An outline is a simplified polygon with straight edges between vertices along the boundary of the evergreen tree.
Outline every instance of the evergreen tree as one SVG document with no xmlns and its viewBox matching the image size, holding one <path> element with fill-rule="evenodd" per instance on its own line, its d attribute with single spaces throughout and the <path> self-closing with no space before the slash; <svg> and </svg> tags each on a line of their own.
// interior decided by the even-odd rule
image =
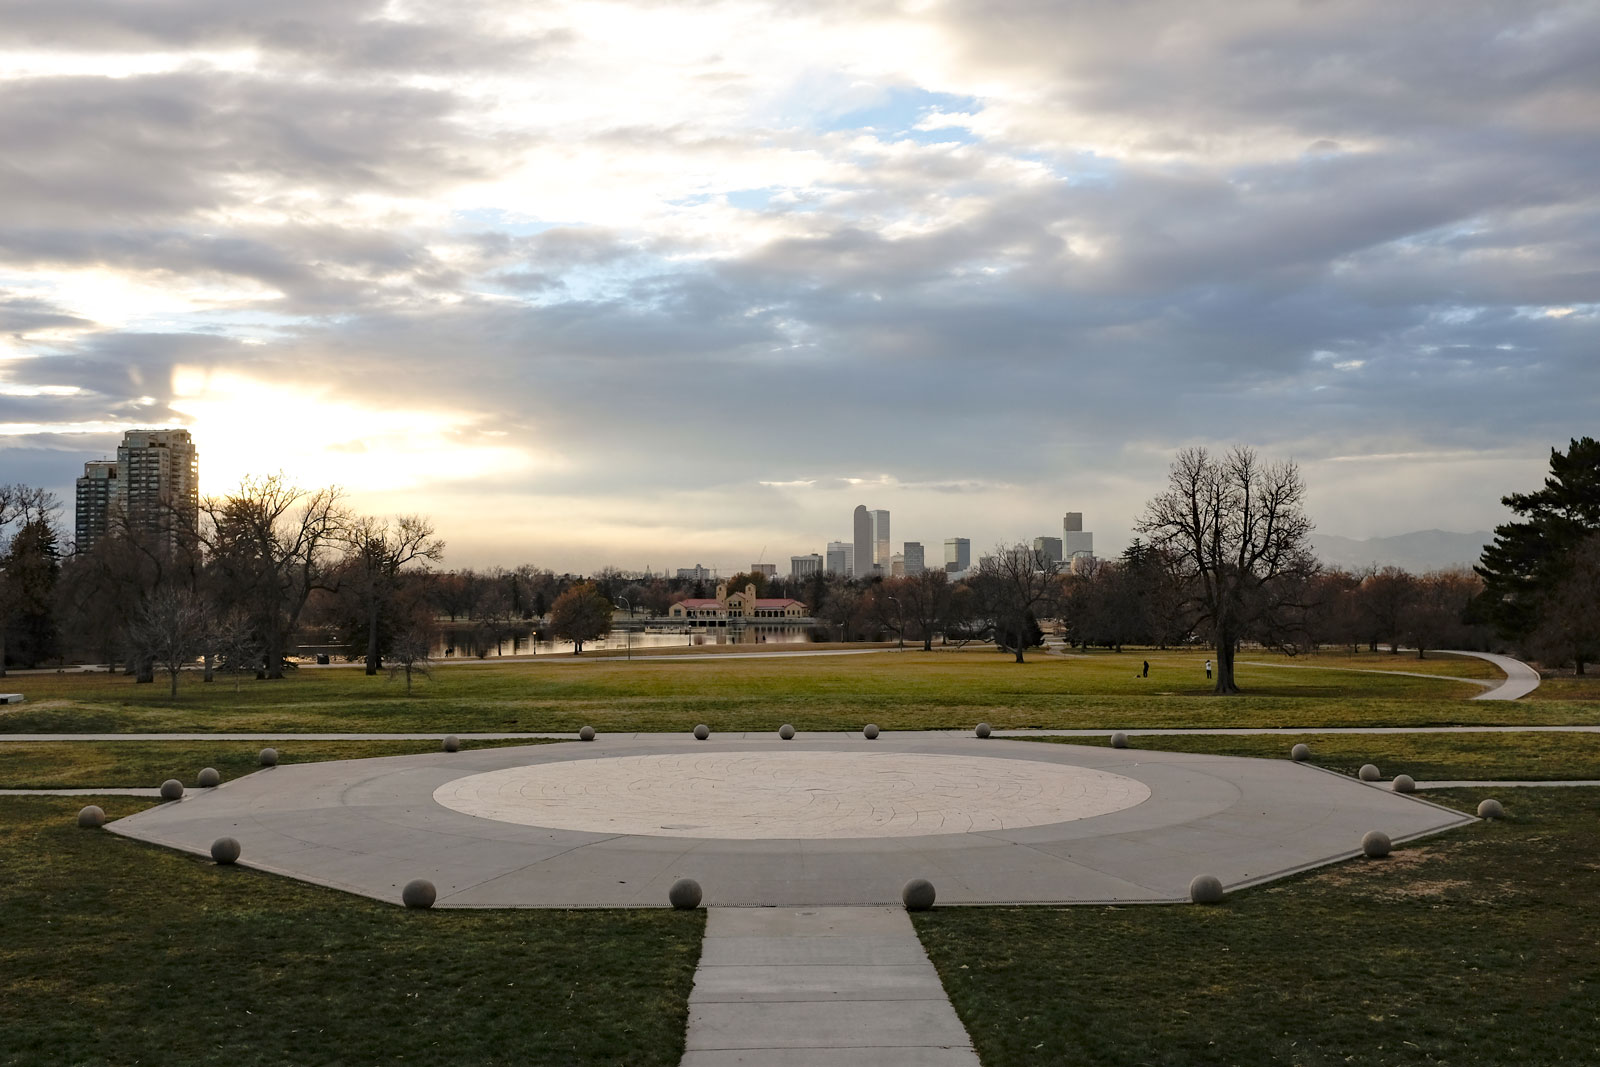
<svg viewBox="0 0 1600 1067">
<path fill-rule="evenodd" d="M 1587 437 L 1572 440 L 1566 453 L 1552 448 L 1549 473 L 1542 488 L 1532 493 L 1507 495 L 1501 501 L 1524 520 L 1497 526 L 1494 543 L 1486 547 L 1476 569 L 1486 586 L 1478 601 L 1479 614 L 1508 639 L 1523 643 L 1542 628 L 1548 636 L 1548 627 L 1558 611 L 1553 598 L 1571 577 L 1581 545 L 1600 530 L 1600 441 Z"/>
</svg>

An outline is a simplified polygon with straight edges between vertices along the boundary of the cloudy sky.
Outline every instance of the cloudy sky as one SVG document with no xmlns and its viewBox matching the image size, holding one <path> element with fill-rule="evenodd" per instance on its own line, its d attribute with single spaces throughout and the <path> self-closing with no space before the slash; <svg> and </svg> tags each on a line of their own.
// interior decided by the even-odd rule
<svg viewBox="0 0 1600 1067">
<path fill-rule="evenodd" d="M 126 427 L 187 425 L 198 436 L 206 492 L 280 469 L 302 485 L 340 484 L 367 511 L 430 513 L 459 565 L 531 562 L 563 569 L 778 562 L 848 536 L 855 504 L 892 510 L 895 540 L 969 536 L 976 546 L 1059 531 L 1062 511 L 1083 511 L 1101 549 L 1117 550 L 1180 446 L 1244 443 L 1303 465 L 1319 529 L 1354 537 L 1500 522 L 1499 495 L 1536 485 L 1551 447 L 1600 424 L 1600 4 L 1516 2 L 936 3 L 459 3 L 298 0 L 7 0 L 0 43 L 0 478 L 69 491 L 83 461 L 110 453 Z"/>
</svg>

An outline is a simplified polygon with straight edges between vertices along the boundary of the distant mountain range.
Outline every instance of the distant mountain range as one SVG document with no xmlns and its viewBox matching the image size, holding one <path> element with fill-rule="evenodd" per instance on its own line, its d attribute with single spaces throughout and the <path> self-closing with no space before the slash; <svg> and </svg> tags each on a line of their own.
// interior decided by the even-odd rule
<svg viewBox="0 0 1600 1067">
<path fill-rule="evenodd" d="M 1328 534 L 1314 533 L 1311 538 L 1313 551 L 1324 564 L 1351 570 L 1375 564 L 1379 567 L 1393 565 L 1414 573 L 1471 565 L 1477 562 L 1484 546 L 1493 541 L 1492 533 L 1485 531 L 1462 533 L 1434 530 L 1425 530 L 1388 537 L 1360 540 Z"/>
</svg>

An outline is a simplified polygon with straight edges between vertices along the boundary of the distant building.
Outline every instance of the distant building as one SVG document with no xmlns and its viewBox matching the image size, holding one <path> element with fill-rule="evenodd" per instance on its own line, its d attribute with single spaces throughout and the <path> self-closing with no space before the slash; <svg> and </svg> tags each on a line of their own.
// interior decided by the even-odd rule
<svg viewBox="0 0 1600 1067">
<path fill-rule="evenodd" d="M 949 573 L 960 573 L 971 569 L 971 550 L 970 539 L 964 538 L 949 538 L 944 541 L 945 551 L 945 570 Z"/>
<path fill-rule="evenodd" d="M 923 545 L 919 542 L 905 542 L 903 546 L 904 574 L 908 576 L 915 576 L 923 572 L 925 568 Z"/>
<path fill-rule="evenodd" d="M 775 578 L 777 574 L 777 565 L 774 563 L 753 563 L 750 567 L 750 573 L 754 575 L 760 575 L 765 578 Z"/>
<path fill-rule="evenodd" d="M 805 578 L 820 572 L 823 566 L 823 557 L 814 553 L 807 555 L 797 555 L 791 557 L 791 578 Z"/>
<path fill-rule="evenodd" d="M 904 555 L 900 554 L 894 554 L 890 560 L 889 575 L 893 577 L 904 577 L 906 574 Z"/>
<path fill-rule="evenodd" d="M 870 512 L 872 528 L 873 551 L 872 562 L 880 573 L 888 573 L 892 554 L 890 528 L 890 512 L 886 510 L 875 510 Z"/>
<path fill-rule="evenodd" d="M 77 483 L 77 550 L 85 551 L 105 536 L 113 521 L 124 522 L 131 533 L 164 541 L 171 547 L 181 540 L 192 540 L 199 525 L 198 454 L 188 429 L 132 430 L 125 433 L 115 461 L 92 461 L 86 464 L 84 474 Z"/>
<path fill-rule="evenodd" d="M 1083 530 L 1083 513 L 1065 513 L 1063 522 L 1062 559 L 1071 560 L 1081 556 L 1093 557 L 1093 534 Z"/>
<path fill-rule="evenodd" d="M 1060 563 L 1063 559 L 1063 539 L 1052 537 L 1038 537 L 1033 540 L 1032 549 L 1037 553 L 1043 553 L 1046 558 L 1055 563 Z"/>
<path fill-rule="evenodd" d="M 731 620 L 798 619 L 806 617 L 806 608 L 802 602 L 789 598 L 756 598 L 754 585 L 750 584 L 742 591 L 729 594 L 725 585 L 718 585 L 716 598 L 685 599 L 670 606 L 669 616 L 692 626 L 727 626 Z"/>
<path fill-rule="evenodd" d="M 867 577 L 871 575 L 874 556 L 873 534 L 874 526 L 871 515 L 864 505 L 858 505 L 853 511 L 853 559 L 850 573 L 852 577 Z"/>
<path fill-rule="evenodd" d="M 715 575 L 713 571 L 697 563 L 693 568 L 678 568 L 676 577 L 681 580 L 704 581 L 713 579 Z"/>
<path fill-rule="evenodd" d="M 847 577 L 851 576 L 854 572 L 854 544 L 842 542 L 829 542 L 826 547 L 826 573 Z"/>
<path fill-rule="evenodd" d="M 76 482 L 75 519 L 75 551 L 89 552 L 106 534 L 110 515 L 114 506 L 118 481 L 118 464 L 110 459 L 86 462 L 83 475 Z"/>
</svg>

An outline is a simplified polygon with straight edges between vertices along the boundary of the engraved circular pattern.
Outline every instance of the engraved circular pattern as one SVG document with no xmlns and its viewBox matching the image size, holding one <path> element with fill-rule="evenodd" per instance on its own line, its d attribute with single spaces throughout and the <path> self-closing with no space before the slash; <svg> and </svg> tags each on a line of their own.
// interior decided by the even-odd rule
<svg viewBox="0 0 1600 1067">
<path fill-rule="evenodd" d="M 519 766 L 455 779 L 436 789 L 433 799 L 446 807 L 473 816 L 531 826 L 612 834 L 718 839 L 837 839 L 907 837 L 1005 830 L 1092 818 L 1131 807 L 1149 798 L 1150 789 L 1135 779 L 1082 767 L 1005 758 L 893 753 L 883 755 L 810 751 L 775 753 L 725 751 L 614 757 Z"/>
</svg>

